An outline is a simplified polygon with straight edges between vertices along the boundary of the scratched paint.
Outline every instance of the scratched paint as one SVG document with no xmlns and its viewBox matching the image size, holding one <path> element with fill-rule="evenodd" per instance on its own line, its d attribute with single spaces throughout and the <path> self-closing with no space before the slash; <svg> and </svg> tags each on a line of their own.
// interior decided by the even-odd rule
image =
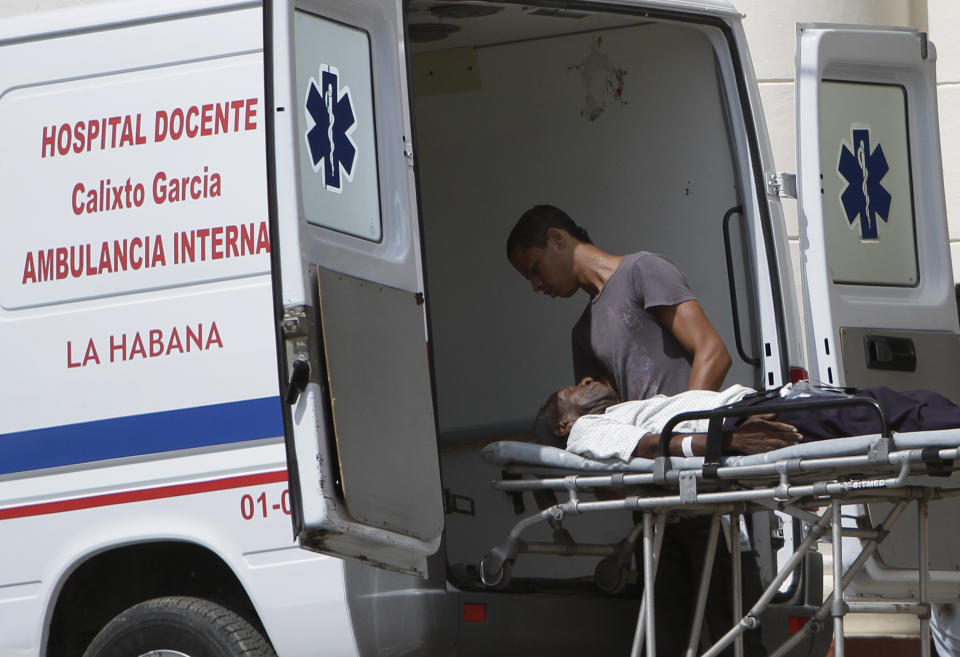
<svg viewBox="0 0 960 657">
<path fill-rule="evenodd" d="M 625 107 L 629 104 L 624 98 L 624 82 L 628 72 L 624 69 L 616 66 L 603 50 L 603 36 L 591 41 L 589 52 L 579 63 L 567 67 L 568 72 L 577 73 L 586 93 L 580 115 L 593 123 L 610 107 L 616 106 Z"/>
</svg>

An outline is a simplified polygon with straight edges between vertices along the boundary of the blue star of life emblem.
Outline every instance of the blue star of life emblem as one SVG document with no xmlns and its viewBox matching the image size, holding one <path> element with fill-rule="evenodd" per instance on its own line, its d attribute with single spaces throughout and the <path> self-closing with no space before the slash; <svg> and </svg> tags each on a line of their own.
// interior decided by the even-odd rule
<svg viewBox="0 0 960 657">
<path fill-rule="evenodd" d="M 877 145 L 874 150 L 870 152 L 870 137 L 868 129 L 852 129 L 853 148 L 852 152 L 846 144 L 842 144 L 838 168 L 838 172 L 847 180 L 847 187 L 841 195 L 841 201 L 848 220 L 851 225 L 859 219 L 861 237 L 865 240 L 878 240 L 877 215 L 889 222 L 889 213 L 892 199 L 890 193 L 881 185 L 881 180 L 890 169 L 881 146 Z"/>
<path fill-rule="evenodd" d="M 305 136 L 314 172 L 322 171 L 323 183 L 326 189 L 338 193 L 342 191 L 341 173 L 349 182 L 353 179 L 357 148 L 351 134 L 357 126 L 349 87 L 339 88 L 339 69 L 321 63 L 320 68 L 320 82 L 311 77 L 305 102 L 309 122 L 314 124 L 306 131 Z"/>
</svg>

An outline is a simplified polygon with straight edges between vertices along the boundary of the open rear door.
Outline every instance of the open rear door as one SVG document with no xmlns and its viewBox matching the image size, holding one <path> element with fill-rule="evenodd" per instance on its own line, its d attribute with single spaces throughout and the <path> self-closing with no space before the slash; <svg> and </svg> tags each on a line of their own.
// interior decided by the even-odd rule
<svg viewBox="0 0 960 657">
<path fill-rule="evenodd" d="M 419 232 L 413 176 L 401 2 L 378 0 L 275 0 L 265 5 L 265 46 L 274 284 L 281 360 L 281 386 L 287 401 L 285 423 L 295 531 L 302 546 L 326 553 L 357 558 L 386 568 L 425 575 L 426 557 L 438 549 L 443 522 L 435 424 L 429 370 Z"/>
<path fill-rule="evenodd" d="M 798 26 L 797 61 L 798 186 L 808 362 L 811 377 L 830 384 L 851 386 L 886 385 L 902 389 L 928 387 L 960 402 L 960 380 L 954 372 L 960 359 L 957 310 L 954 295 L 942 177 L 935 80 L 935 50 L 924 34 L 910 29 L 807 24 Z"/>
</svg>

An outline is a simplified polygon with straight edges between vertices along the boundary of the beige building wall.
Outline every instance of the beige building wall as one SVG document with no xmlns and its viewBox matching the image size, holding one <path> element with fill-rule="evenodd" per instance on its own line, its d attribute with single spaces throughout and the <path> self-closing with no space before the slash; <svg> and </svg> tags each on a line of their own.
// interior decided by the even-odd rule
<svg viewBox="0 0 960 657">
<path fill-rule="evenodd" d="M 101 2 L 103 0 L 0 0 L 0 16 L 10 16 L 54 9 Z"/>
<path fill-rule="evenodd" d="M 948 217 L 950 228 L 954 281 L 960 281 L 960 48 L 954 30 L 960 26 L 960 4 L 954 0 L 926 0 L 928 33 L 938 49 L 938 78 L 939 120 Z"/>
</svg>

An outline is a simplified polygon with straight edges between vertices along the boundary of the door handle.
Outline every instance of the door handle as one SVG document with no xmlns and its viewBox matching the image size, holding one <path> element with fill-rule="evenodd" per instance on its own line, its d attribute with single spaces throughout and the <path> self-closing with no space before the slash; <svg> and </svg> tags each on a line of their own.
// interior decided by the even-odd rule
<svg viewBox="0 0 960 657">
<path fill-rule="evenodd" d="M 301 392 L 305 389 L 309 381 L 310 369 L 309 362 L 302 360 L 298 360 L 293 363 L 292 370 L 285 397 L 285 402 L 289 405 L 295 404 L 299 397 Z"/>
<path fill-rule="evenodd" d="M 916 370 L 916 350 L 912 338 L 877 335 L 864 335 L 864 341 L 866 356 L 866 364 L 868 369 L 874 369 L 912 372 Z"/>
<path fill-rule="evenodd" d="M 722 220 L 722 234 L 724 243 L 728 280 L 728 286 L 730 297 L 730 305 L 732 314 L 735 344 L 738 354 L 743 361 L 754 367 L 758 367 L 762 364 L 760 359 L 747 354 L 744 348 L 740 324 L 740 318 L 736 288 L 736 281 L 733 268 L 733 259 L 730 235 L 730 220 L 736 214 L 743 215 L 743 206 L 736 206 L 727 211 Z"/>
</svg>

